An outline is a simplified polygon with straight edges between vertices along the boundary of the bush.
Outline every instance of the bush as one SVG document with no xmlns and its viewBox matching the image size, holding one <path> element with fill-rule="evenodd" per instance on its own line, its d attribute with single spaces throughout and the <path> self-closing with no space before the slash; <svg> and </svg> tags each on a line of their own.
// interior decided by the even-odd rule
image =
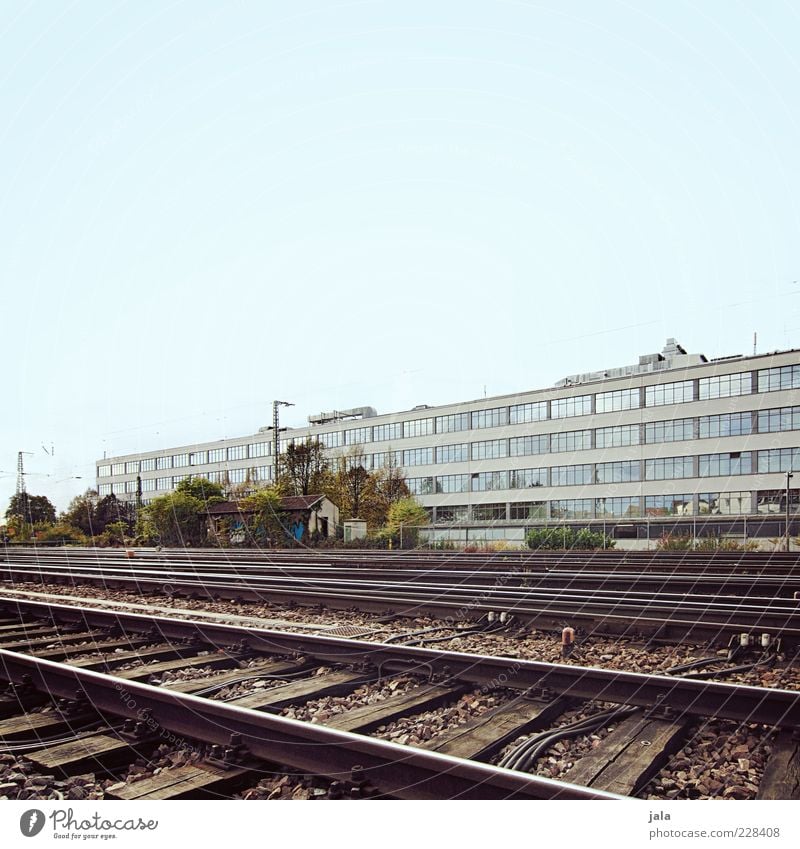
<svg viewBox="0 0 800 849">
<path fill-rule="evenodd" d="M 36 528 L 36 537 L 37 541 L 46 542 L 60 542 L 64 544 L 70 544 L 87 545 L 89 540 L 81 530 L 65 522 L 59 522 L 55 524 Z"/>
<path fill-rule="evenodd" d="M 584 550 L 609 549 L 615 547 L 615 540 L 601 532 L 593 532 L 585 528 L 577 531 L 569 526 L 531 529 L 526 536 L 526 543 L 531 550 Z"/>
<path fill-rule="evenodd" d="M 721 551 L 730 551 L 734 552 L 753 551 L 759 549 L 759 543 L 753 540 L 742 543 L 737 540 L 715 536 L 702 537 L 696 540 L 689 535 L 678 535 L 664 534 L 658 539 L 657 550 L 666 551 L 702 551 L 706 552 Z"/>
</svg>

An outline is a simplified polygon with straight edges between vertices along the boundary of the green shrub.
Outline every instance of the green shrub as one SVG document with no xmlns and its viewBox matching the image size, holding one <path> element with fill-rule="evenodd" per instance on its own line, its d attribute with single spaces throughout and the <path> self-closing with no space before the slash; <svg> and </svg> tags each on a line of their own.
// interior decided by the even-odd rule
<svg viewBox="0 0 800 849">
<path fill-rule="evenodd" d="M 593 532 L 586 528 L 577 531 L 569 526 L 531 529 L 526 536 L 526 543 L 531 550 L 582 550 L 609 549 L 615 547 L 615 540 L 601 532 Z"/>
</svg>

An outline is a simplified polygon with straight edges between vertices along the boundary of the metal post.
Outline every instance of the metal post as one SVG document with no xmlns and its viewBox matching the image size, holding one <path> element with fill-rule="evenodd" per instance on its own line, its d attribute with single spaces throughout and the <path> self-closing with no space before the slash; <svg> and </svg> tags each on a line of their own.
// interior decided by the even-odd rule
<svg viewBox="0 0 800 849">
<path fill-rule="evenodd" d="M 785 549 L 787 553 L 790 551 L 790 481 L 793 475 L 790 471 L 787 471 L 786 476 L 786 496 L 785 519 Z"/>
<path fill-rule="evenodd" d="M 294 403 L 275 400 L 273 402 L 273 439 L 274 461 L 274 482 L 277 486 L 279 476 L 279 406 L 294 406 Z"/>
</svg>

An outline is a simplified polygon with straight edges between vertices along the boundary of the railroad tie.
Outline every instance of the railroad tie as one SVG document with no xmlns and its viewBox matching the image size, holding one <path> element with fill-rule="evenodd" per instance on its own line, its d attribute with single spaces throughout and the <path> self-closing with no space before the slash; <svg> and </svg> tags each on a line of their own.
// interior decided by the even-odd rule
<svg viewBox="0 0 800 849">
<path fill-rule="evenodd" d="M 756 799 L 777 800 L 800 799 L 800 741 L 797 737 L 795 732 L 784 730 L 779 734 L 769 758 L 757 792 Z"/>
<path fill-rule="evenodd" d="M 595 748 L 563 775 L 561 780 L 632 797 L 656 774 L 672 753 L 679 749 L 690 723 L 688 719 L 672 721 L 648 718 L 643 713 L 637 713 L 625 720 Z"/>
<path fill-rule="evenodd" d="M 234 768 L 226 770 L 211 764 L 202 763 L 164 769 L 160 774 L 131 783 L 121 782 L 108 788 L 105 792 L 107 798 L 121 800 L 163 800 L 192 798 L 199 796 L 224 794 L 251 772 L 248 768 Z"/>
<path fill-rule="evenodd" d="M 378 727 L 422 710 L 432 710 L 461 695 L 467 688 L 463 686 L 449 686 L 423 685 L 418 688 L 392 696 L 380 702 L 354 708 L 332 718 L 323 724 L 338 730 L 358 733 L 365 733 Z"/>
<path fill-rule="evenodd" d="M 525 699 L 516 699 L 462 725 L 454 728 L 423 744 L 424 748 L 456 757 L 486 762 L 510 742 L 521 735 L 550 726 L 553 720 L 566 709 L 567 701 L 560 697 L 548 702 Z"/>
</svg>

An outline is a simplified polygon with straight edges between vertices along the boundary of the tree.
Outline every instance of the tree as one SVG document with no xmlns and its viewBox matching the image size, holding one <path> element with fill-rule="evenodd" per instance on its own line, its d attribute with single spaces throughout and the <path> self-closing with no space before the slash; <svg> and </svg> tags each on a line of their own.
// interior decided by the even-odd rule
<svg viewBox="0 0 800 849">
<path fill-rule="evenodd" d="M 128 531 L 132 530 L 134 519 L 134 508 L 130 502 L 121 501 L 112 493 L 99 500 L 94 509 L 91 524 L 93 536 L 104 533 L 108 525 L 121 522 L 125 525 Z"/>
<path fill-rule="evenodd" d="M 281 495 L 276 487 L 266 487 L 254 493 L 240 502 L 243 513 L 252 511 L 252 515 L 248 522 L 248 529 L 250 541 L 260 547 L 276 547 L 285 541 L 287 535 L 283 523 L 281 513 Z"/>
<path fill-rule="evenodd" d="M 87 489 L 85 493 L 74 497 L 65 512 L 60 515 L 60 522 L 79 530 L 87 536 L 92 536 L 94 532 L 94 513 L 98 500 L 97 490 Z"/>
<path fill-rule="evenodd" d="M 306 495 L 319 492 L 326 483 L 329 472 L 329 465 L 324 453 L 324 447 L 318 438 L 314 439 L 310 437 L 303 442 L 289 444 L 285 452 L 280 459 L 280 466 L 287 491 L 293 495 Z"/>
<path fill-rule="evenodd" d="M 224 495 L 224 490 L 221 484 L 213 482 L 204 477 L 195 477 L 190 480 L 186 479 L 179 482 L 175 488 L 175 492 L 188 495 L 207 505 L 221 502 L 225 500 Z"/>
<path fill-rule="evenodd" d="M 166 546 L 202 545 L 207 539 L 205 519 L 205 502 L 185 492 L 176 491 L 156 498 L 142 510 L 141 529 L 146 528 L 146 534 Z"/>
<path fill-rule="evenodd" d="M 418 544 L 419 526 L 427 525 L 430 521 L 427 511 L 412 497 L 407 497 L 394 502 L 389 509 L 386 529 L 393 539 L 399 543 L 402 548 L 413 548 Z"/>
<path fill-rule="evenodd" d="M 6 518 L 17 517 L 25 523 L 33 525 L 42 523 L 47 524 L 54 524 L 56 520 L 56 513 L 55 508 L 46 496 L 34 496 L 24 492 L 14 494 L 10 500 L 9 506 L 6 512 Z"/>
</svg>

